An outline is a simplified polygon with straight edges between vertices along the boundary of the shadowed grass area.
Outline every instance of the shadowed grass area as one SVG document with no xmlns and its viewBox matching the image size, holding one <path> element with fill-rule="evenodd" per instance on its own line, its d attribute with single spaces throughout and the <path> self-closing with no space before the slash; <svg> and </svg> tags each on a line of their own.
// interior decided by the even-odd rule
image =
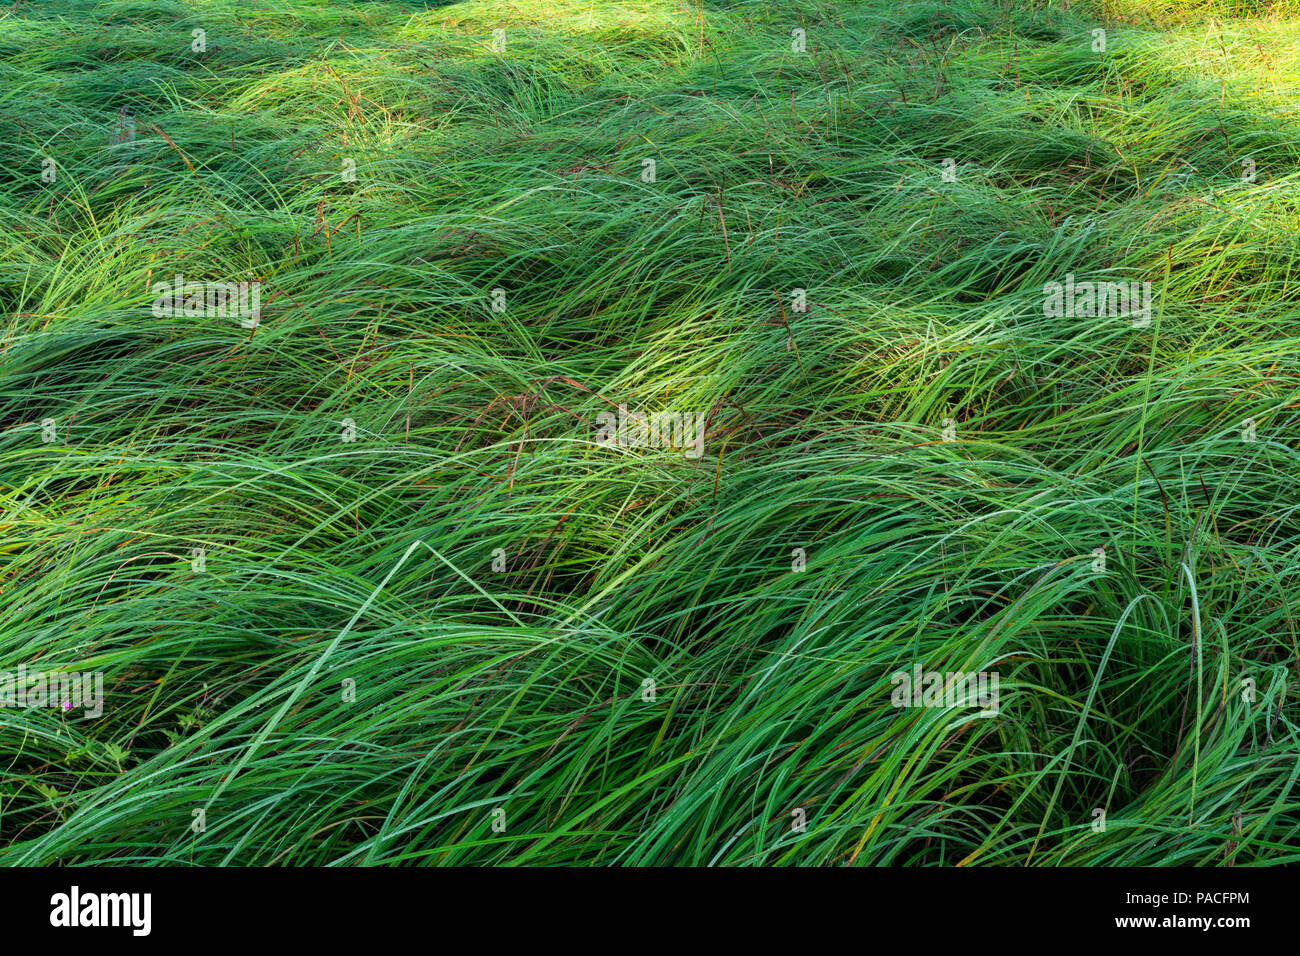
<svg viewBox="0 0 1300 956">
<path fill-rule="evenodd" d="M 750 2 L 483 0 L 457 4 L 54 0 L 0 7 L 0 670 L 102 672 L 103 715 L 51 707 L 0 709 L 0 864 L 1258 865 L 1300 860 L 1297 592 L 1300 578 L 1300 8 L 1288 3 Z M 703 451 L 600 441 L 600 415 L 620 409 L 703 415 Z M 1150 283 L 1150 315 L 1047 315 L 1044 286 L 1073 280 Z M 997 674 L 996 715 L 969 705 L 896 707 L 897 673 Z M 157 283 L 260 282 L 259 319 L 156 311 Z"/>
</svg>

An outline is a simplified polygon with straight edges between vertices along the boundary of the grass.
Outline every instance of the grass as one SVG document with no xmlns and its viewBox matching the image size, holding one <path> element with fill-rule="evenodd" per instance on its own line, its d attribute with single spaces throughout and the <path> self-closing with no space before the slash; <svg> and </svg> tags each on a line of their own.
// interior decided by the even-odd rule
<svg viewBox="0 0 1300 956">
<path fill-rule="evenodd" d="M 54 0 L 0 7 L 0 669 L 101 671 L 106 694 L 100 718 L 48 707 L 0 709 L 0 862 L 11 865 L 1272 865 L 1300 860 L 1300 459 L 1300 3 L 889 1 L 404 1 Z M 221 315 L 154 316 L 154 284 L 174 276 L 262 283 L 262 316 L 254 329 Z M 617 408 L 706 413 L 704 454 L 597 442 L 597 416 Z M 916 667 L 1000 676 L 996 718 L 963 707 L 893 707 L 893 674 Z M 1151 321 L 1044 315 L 1044 284 L 1076 279 L 1151 283 Z"/>
</svg>

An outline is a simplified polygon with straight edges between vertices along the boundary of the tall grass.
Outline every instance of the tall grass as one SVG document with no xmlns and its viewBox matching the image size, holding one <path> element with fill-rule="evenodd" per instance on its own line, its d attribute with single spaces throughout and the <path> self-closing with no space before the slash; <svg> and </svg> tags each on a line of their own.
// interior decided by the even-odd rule
<svg viewBox="0 0 1300 956">
<path fill-rule="evenodd" d="M 869 0 L 400 2 L 64 0 L 0 8 L 0 304 L 0 669 L 102 671 L 107 695 L 99 719 L 55 709 L 0 709 L 0 862 L 8 864 L 1255 865 L 1300 859 L 1297 590 L 1300 585 L 1300 9 L 1284 3 L 1113 4 Z M 261 281 L 263 314 L 254 329 L 225 316 L 153 316 L 154 284 L 179 273 L 196 280 Z M 597 416 L 618 408 L 706 412 L 705 455 L 597 442 Z M 892 674 L 913 669 L 998 673 L 999 712 L 891 706 Z M 1065 278 L 1152 283 L 1152 321 L 1044 315 L 1043 288 Z"/>
</svg>

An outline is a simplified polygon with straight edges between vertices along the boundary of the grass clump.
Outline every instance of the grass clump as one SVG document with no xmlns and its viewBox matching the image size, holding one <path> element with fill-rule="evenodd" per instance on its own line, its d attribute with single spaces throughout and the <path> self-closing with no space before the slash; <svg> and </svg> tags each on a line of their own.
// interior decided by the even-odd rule
<svg viewBox="0 0 1300 956">
<path fill-rule="evenodd" d="M 10 864 L 1263 865 L 1299 858 L 1297 588 L 1300 584 L 1299 12 L 1290 5 L 940 2 L 406 2 L 57 2 L 0 7 L 0 103 L 6 176 L 0 183 L 0 672 L 70 669 L 104 675 L 101 716 L 49 707 L 0 709 L 0 861 Z M 895 706 L 899 673 L 996 674 L 996 715 L 966 706 Z M 1047 314 L 1045 288 L 1068 280 L 1148 284 L 1149 315 Z M 156 311 L 159 282 L 261 283 L 257 322 L 208 309 Z M 701 456 L 676 441 L 601 442 L 599 416 L 622 411 L 700 422 Z"/>
</svg>

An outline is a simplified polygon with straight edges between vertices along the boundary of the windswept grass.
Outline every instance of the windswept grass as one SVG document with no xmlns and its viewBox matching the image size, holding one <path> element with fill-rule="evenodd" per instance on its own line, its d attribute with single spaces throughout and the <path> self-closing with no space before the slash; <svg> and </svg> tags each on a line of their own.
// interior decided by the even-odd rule
<svg viewBox="0 0 1300 956">
<path fill-rule="evenodd" d="M 0 709 L 0 862 L 8 864 L 1258 865 L 1300 860 L 1300 171 L 1300 8 L 1284 2 L 1124 3 L 484 0 L 463 3 L 188 0 L 57 0 L 0 7 L 0 669 L 102 671 L 106 695 L 100 718 L 54 708 Z M 179 273 L 194 281 L 260 281 L 263 313 L 253 329 L 228 316 L 153 314 L 154 285 Z M 598 443 L 598 415 L 619 408 L 706 414 L 704 452 Z M 1044 285 L 1067 279 L 1151 283 L 1151 321 L 1044 314 Z M 998 712 L 892 705 L 895 673 L 925 670 L 999 675 Z"/>
</svg>

